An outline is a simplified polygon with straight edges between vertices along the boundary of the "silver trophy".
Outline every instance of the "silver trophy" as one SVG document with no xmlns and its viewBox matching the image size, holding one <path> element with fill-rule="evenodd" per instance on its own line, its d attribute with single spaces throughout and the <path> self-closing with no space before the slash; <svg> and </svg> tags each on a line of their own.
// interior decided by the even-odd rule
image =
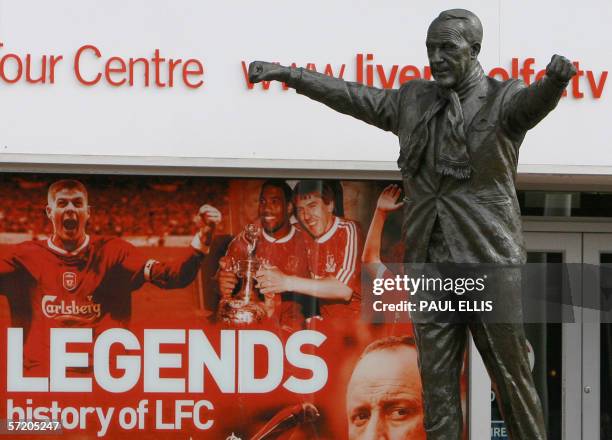
<svg viewBox="0 0 612 440">
<path fill-rule="evenodd" d="M 218 317 L 220 321 L 226 324 L 237 325 L 246 325 L 261 322 L 267 315 L 264 304 L 255 285 L 255 276 L 257 272 L 262 266 L 263 262 L 255 256 L 255 252 L 258 240 L 261 235 L 260 228 L 253 224 L 248 224 L 243 233 L 243 237 L 247 243 L 247 258 L 235 261 L 232 265 L 232 269 L 241 281 L 241 286 L 240 291 L 230 298 L 222 299 L 219 305 L 218 313 Z"/>
</svg>

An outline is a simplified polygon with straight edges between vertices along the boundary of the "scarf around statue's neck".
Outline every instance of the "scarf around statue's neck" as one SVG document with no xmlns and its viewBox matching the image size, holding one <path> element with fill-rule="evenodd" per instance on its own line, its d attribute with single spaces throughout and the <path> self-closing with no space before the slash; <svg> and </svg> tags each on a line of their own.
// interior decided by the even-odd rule
<svg viewBox="0 0 612 440">
<path fill-rule="evenodd" d="M 437 97 L 430 107 L 423 115 L 415 127 L 407 145 L 401 149 L 398 164 L 404 175 L 414 176 L 421 166 L 427 146 L 433 133 L 430 133 L 430 122 L 440 111 L 445 112 L 437 125 L 438 132 L 435 136 L 438 143 L 436 153 L 436 172 L 441 175 L 453 177 L 460 180 L 469 178 L 471 174 L 471 167 L 464 124 L 465 123 L 461 103 L 480 82 L 484 77 L 483 69 L 477 61 L 468 77 L 455 89 L 450 89 L 437 86 Z"/>
</svg>

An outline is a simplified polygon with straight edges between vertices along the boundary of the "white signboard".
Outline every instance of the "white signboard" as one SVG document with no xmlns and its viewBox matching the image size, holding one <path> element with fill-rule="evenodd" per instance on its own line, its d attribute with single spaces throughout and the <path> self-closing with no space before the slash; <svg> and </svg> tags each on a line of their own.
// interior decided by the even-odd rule
<svg viewBox="0 0 612 440">
<path fill-rule="evenodd" d="M 350 80 L 395 87 L 408 78 L 426 75 L 427 61 L 424 42 L 428 24 L 442 10 L 458 6 L 452 1 L 409 2 L 396 0 L 369 2 L 351 0 L 295 2 L 272 0 L 264 2 L 188 0 L 173 2 L 158 0 L 104 1 L 43 0 L 26 2 L 0 1 L 0 119 L 0 146 L 2 153 L 192 157 L 196 158 L 249 159 L 395 161 L 399 149 L 395 136 L 338 113 L 284 88 L 280 83 L 248 85 L 244 71 L 249 62 L 259 59 L 313 68 Z M 609 144 L 612 115 L 612 79 L 607 78 L 612 61 L 609 50 L 612 45 L 612 3 L 607 0 L 536 2 L 525 0 L 502 2 L 464 0 L 461 5 L 478 13 L 485 27 L 481 64 L 497 77 L 516 76 L 532 81 L 556 52 L 579 63 L 580 72 L 557 109 L 526 137 L 521 154 L 521 166 L 576 167 L 583 172 L 591 166 L 612 167 L 612 155 Z"/>
</svg>

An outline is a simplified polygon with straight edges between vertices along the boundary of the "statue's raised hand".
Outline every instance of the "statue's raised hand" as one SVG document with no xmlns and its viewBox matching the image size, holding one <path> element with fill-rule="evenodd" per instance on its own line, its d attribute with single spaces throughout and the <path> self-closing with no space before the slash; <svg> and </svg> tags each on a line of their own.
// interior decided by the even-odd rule
<svg viewBox="0 0 612 440">
<path fill-rule="evenodd" d="M 562 83 L 567 83 L 577 72 L 574 64 L 564 57 L 559 55 L 553 55 L 551 60 L 546 69 L 546 75 Z"/>
<path fill-rule="evenodd" d="M 275 63 L 260 61 L 255 61 L 250 63 L 248 73 L 250 83 L 257 83 L 261 81 L 276 80 L 283 81 L 289 78 L 289 70 L 288 68 Z"/>
</svg>

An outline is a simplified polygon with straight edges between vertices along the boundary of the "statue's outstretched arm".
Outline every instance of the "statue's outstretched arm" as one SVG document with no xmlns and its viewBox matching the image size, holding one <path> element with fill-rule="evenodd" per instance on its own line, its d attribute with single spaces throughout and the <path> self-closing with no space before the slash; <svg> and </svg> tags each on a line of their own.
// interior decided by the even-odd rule
<svg viewBox="0 0 612 440">
<path fill-rule="evenodd" d="M 374 88 L 357 83 L 349 82 L 320 73 L 301 68 L 293 68 L 271 63 L 257 61 L 250 64 L 249 69 L 249 81 L 254 82 L 265 80 L 276 80 L 285 82 L 299 93 L 324 104 L 339 112 L 349 115 L 387 131 L 397 134 L 399 101 L 399 91 Z"/>
<path fill-rule="evenodd" d="M 524 87 L 512 97 L 505 112 L 505 124 L 509 130 L 517 134 L 523 134 L 536 125 L 552 110 L 556 107 L 569 81 L 576 73 L 575 66 L 567 59 L 558 55 L 554 55 L 547 67 L 545 76 L 528 87 Z"/>
</svg>

